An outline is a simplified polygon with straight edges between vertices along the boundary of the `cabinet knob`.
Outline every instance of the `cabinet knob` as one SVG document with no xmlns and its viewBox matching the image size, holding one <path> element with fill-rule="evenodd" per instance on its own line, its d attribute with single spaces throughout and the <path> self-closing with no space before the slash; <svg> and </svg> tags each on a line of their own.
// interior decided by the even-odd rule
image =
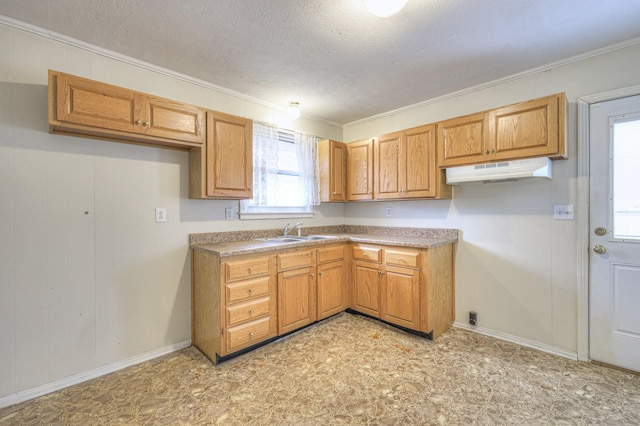
<svg viewBox="0 0 640 426">
<path fill-rule="evenodd" d="M 315 273 L 311 273 L 310 276 L 313 278 L 315 278 Z"/>
<path fill-rule="evenodd" d="M 252 273 L 254 269 L 253 267 L 249 267 L 248 269 L 249 273 Z"/>
<path fill-rule="evenodd" d="M 378 272 L 380 276 L 384 275 L 384 271 L 378 271 Z"/>
<path fill-rule="evenodd" d="M 254 336 L 254 334 L 256 333 L 252 332 L 251 331 L 250 336 Z"/>
<path fill-rule="evenodd" d="M 249 313 L 250 314 L 254 314 L 254 310 L 250 310 Z"/>
<path fill-rule="evenodd" d="M 248 291 L 249 293 L 253 293 L 254 291 L 254 289 L 249 289 Z"/>
<path fill-rule="evenodd" d="M 134 123 L 137 125 L 141 124 L 141 120 L 140 119 L 136 119 Z"/>
<path fill-rule="evenodd" d="M 492 154 L 495 153 L 495 150 L 492 148 L 490 151 Z"/>
<path fill-rule="evenodd" d="M 489 150 L 485 150 L 484 154 L 485 152 L 485 155 L 487 155 L 489 154 Z"/>
<path fill-rule="evenodd" d="M 317 274 L 319 274 L 319 276 L 323 276 L 323 272 L 321 271 Z"/>
<path fill-rule="evenodd" d="M 336 195 L 336 191 L 333 191 L 333 195 Z"/>
<path fill-rule="evenodd" d="M 143 126 L 149 126 L 149 121 L 145 121 L 143 124 Z"/>
</svg>

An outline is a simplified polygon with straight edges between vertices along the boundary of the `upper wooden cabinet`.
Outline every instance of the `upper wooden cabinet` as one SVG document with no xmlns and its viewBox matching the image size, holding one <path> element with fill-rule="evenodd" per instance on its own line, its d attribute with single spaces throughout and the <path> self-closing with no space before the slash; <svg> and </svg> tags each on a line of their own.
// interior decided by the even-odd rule
<svg viewBox="0 0 640 426">
<path fill-rule="evenodd" d="M 190 153 L 190 198 L 197 198 L 247 199 L 253 197 L 252 186 L 253 180 L 252 121 L 244 118 L 211 111 L 207 111 L 207 133 L 206 146 L 202 148 L 193 148 Z"/>
<path fill-rule="evenodd" d="M 456 166 L 532 157 L 566 158 L 566 137 L 565 133 L 566 111 L 566 94 L 561 93 L 508 106 L 480 113 L 452 119 L 438 123 L 438 163 L 440 167 Z"/>
<path fill-rule="evenodd" d="M 450 189 L 445 183 L 443 172 L 436 167 L 436 148 L 435 125 L 426 125 L 381 136 L 376 140 L 374 154 L 374 199 L 448 198 L 452 195 Z"/>
<path fill-rule="evenodd" d="M 373 200 L 373 163 L 374 139 L 368 139 L 366 140 L 347 144 L 347 200 Z"/>
<path fill-rule="evenodd" d="M 205 140 L 206 130 L 204 126 L 205 110 L 199 107 L 141 93 L 111 85 L 50 70 L 49 75 L 49 122 L 52 133 L 68 133 L 134 143 L 142 143 L 155 146 L 188 149 L 195 146 L 201 146 Z"/>
<path fill-rule="evenodd" d="M 347 147 L 344 143 L 331 140 L 323 140 L 319 142 L 318 149 L 320 176 L 320 196 L 321 202 L 342 202 L 347 201 Z"/>
</svg>

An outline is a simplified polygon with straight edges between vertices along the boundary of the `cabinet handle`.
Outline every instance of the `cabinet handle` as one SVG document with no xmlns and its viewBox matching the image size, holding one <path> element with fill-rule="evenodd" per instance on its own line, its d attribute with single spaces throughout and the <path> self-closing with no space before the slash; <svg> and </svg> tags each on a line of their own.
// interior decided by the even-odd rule
<svg viewBox="0 0 640 426">
<path fill-rule="evenodd" d="M 134 123 L 137 125 L 141 124 L 141 120 L 140 119 L 136 119 Z"/>
</svg>

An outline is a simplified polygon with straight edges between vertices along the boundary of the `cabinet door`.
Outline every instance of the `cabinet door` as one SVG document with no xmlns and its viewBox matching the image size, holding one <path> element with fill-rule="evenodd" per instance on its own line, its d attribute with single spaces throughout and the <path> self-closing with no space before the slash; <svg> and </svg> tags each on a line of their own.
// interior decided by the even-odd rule
<svg viewBox="0 0 640 426">
<path fill-rule="evenodd" d="M 347 157 L 348 161 L 347 171 L 348 175 L 347 182 L 347 188 L 348 192 L 347 196 L 348 200 L 369 200 L 373 199 L 373 139 L 364 141 L 351 143 L 347 144 L 348 153 Z"/>
<path fill-rule="evenodd" d="M 318 150 L 321 188 L 320 194 L 322 202 L 343 202 L 347 200 L 347 177 L 346 173 L 347 161 L 347 146 L 343 143 L 330 140 L 324 140 L 319 142 Z"/>
<path fill-rule="evenodd" d="M 419 312 L 420 307 L 419 290 L 419 274 L 417 270 L 405 268 L 386 266 L 384 272 L 382 283 L 382 288 L 380 312 L 380 319 L 398 325 L 415 330 L 419 329 Z"/>
<path fill-rule="evenodd" d="M 135 132 L 142 131 L 142 122 L 136 123 L 137 118 L 145 114 L 143 109 L 144 103 L 142 96 L 132 91 L 114 86 L 64 74 L 56 74 L 56 120 L 72 123 L 126 132 Z"/>
<path fill-rule="evenodd" d="M 435 197 L 437 195 L 437 184 L 438 184 L 436 172 L 439 172 L 436 167 L 435 125 L 428 125 L 406 130 L 404 133 L 404 145 L 400 152 L 400 176 L 401 180 L 400 191 L 401 198 L 416 198 Z"/>
<path fill-rule="evenodd" d="M 485 157 L 485 150 L 488 155 L 489 134 L 487 114 L 483 112 L 453 119 L 441 122 L 437 124 L 438 142 L 438 164 L 440 167 L 447 166 L 453 166 L 479 163 L 488 161 Z"/>
<path fill-rule="evenodd" d="M 391 134 L 380 136 L 374 146 L 374 193 L 376 199 L 394 199 L 401 198 L 401 180 L 403 180 L 400 175 L 405 172 L 401 168 L 401 150 L 404 146 L 403 136 L 402 132 L 397 132 Z"/>
<path fill-rule="evenodd" d="M 379 265 L 374 263 L 355 260 L 353 263 L 352 286 L 353 284 L 353 309 L 358 311 L 375 317 L 379 317 L 379 290 L 380 274 Z"/>
<path fill-rule="evenodd" d="M 252 182 L 253 178 L 252 125 L 251 120 L 235 116 L 208 111 L 207 116 L 207 134 L 205 163 L 206 177 L 206 196 L 224 198 L 252 198 Z"/>
<path fill-rule="evenodd" d="M 316 296 L 315 275 L 313 267 L 307 267 L 278 273 L 278 334 L 283 334 L 312 323 L 316 321 Z"/>
<path fill-rule="evenodd" d="M 347 308 L 348 290 L 346 279 L 346 273 L 345 264 L 343 260 L 324 264 L 318 266 L 317 295 L 317 304 L 318 310 L 317 314 L 318 320 L 323 319 L 335 314 L 343 311 Z"/>
<path fill-rule="evenodd" d="M 494 160 L 500 160 L 529 157 L 546 156 L 558 154 L 560 150 L 564 151 L 564 144 L 560 144 L 561 137 L 559 133 L 559 124 L 560 94 L 521 103 L 490 111 L 489 117 L 491 153 Z"/>
<path fill-rule="evenodd" d="M 205 142 L 206 131 L 205 126 L 205 110 L 195 106 L 152 96 L 146 96 L 145 101 L 146 119 L 143 123 L 148 123 L 142 127 L 144 132 L 149 135 L 165 138 L 197 143 L 201 144 Z"/>
</svg>

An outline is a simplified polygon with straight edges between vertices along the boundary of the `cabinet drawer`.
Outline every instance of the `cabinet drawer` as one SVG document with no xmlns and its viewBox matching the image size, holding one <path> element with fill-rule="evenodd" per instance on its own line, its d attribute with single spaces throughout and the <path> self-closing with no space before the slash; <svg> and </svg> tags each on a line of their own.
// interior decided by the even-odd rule
<svg viewBox="0 0 640 426">
<path fill-rule="evenodd" d="M 226 326 L 232 326 L 267 315 L 269 315 L 270 301 L 270 297 L 265 297 L 247 302 L 235 304 L 227 307 L 226 310 Z"/>
<path fill-rule="evenodd" d="M 344 246 L 338 246 L 334 247 L 321 248 L 317 249 L 317 259 L 318 263 L 324 263 L 332 261 L 341 260 L 344 258 Z"/>
<path fill-rule="evenodd" d="M 277 265 L 278 271 L 300 267 L 311 266 L 313 263 L 313 250 L 308 250 L 304 251 L 300 251 L 282 254 L 277 255 Z"/>
<path fill-rule="evenodd" d="M 269 275 L 269 257 L 263 257 L 261 258 L 226 262 L 225 264 L 226 282 L 257 276 Z"/>
<path fill-rule="evenodd" d="M 371 261 L 376 262 L 380 262 L 381 254 L 382 249 L 374 247 L 358 246 L 353 246 L 353 258 L 356 259 Z"/>
<path fill-rule="evenodd" d="M 269 285 L 270 277 L 266 277 L 227 284 L 225 289 L 226 303 L 230 304 L 256 297 L 269 295 Z"/>
<path fill-rule="evenodd" d="M 393 265 L 417 268 L 419 265 L 420 253 L 417 251 L 393 250 L 385 250 L 385 264 L 389 265 Z"/>
<path fill-rule="evenodd" d="M 270 331 L 270 319 L 268 316 L 248 323 L 228 328 L 226 341 L 227 345 L 227 352 L 232 352 L 238 349 L 257 343 L 269 337 Z"/>
</svg>

